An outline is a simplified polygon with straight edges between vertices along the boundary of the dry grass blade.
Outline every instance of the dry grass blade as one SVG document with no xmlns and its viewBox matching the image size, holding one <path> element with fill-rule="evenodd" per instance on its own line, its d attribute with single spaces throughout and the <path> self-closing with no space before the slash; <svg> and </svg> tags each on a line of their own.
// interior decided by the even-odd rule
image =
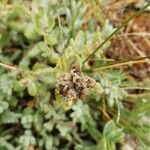
<svg viewBox="0 0 150 150">
<path fill-rule="evenodd" d="M 123 66 L 126 65 L 131 65 L 139 63 L 143 63 L 148 62 L 150 61 L 148 60 L 150 57 L 150 56 L 146 56 L 148 57 L 141 57 L 139 58 L 126 60 L 117 62 L 110 64 L 105 65 L 97 68 L 93 68 L 92 71 L 97 71 L 101 70 L 106 69 L 117 67 Z"/>
<path fill-rule="evenodd" d="M 137 12 L 130 17 L 126 20 L 113 32 L 97 47 L 83 62 L 83 64 L 92 56 L 107 42 L 108 41 L 117 33 L 119 32 L 121 28 L 125 26 L 132 20 L 134 19 L 132 18 L 134 18 L 142 13 L 143 13 L 144 10 L 150 6 L 150 2 L 148 3 L 144 6 Z"/>
</svg>

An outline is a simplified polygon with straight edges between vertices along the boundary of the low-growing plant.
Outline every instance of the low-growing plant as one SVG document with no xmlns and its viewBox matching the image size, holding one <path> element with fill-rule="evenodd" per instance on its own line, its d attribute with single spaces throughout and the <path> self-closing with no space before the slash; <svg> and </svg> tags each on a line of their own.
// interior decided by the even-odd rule
<svg viewBox="0 0 150 150">
<path fill-rule="evenodd" d="M 150 57 L 134 58 L 131 60 L 125 60 L 120 62 L 110 63 L 111 60 L 107 59 L 104 54 L 104 50 L 110 45 L 112 36 L 115 34 L 131 20 L 136 16 L 143 12 L 150 4 L 149 2 L 134 15 L 124 22 L 121 26 L 116 29 L 104 18 L 103 14 L 97 12 L 93 12 L 103 17 L 97 21 L 97 17 L 93 17 L 88 16 L 88 9 L 97 4 L 91 1 L 48 0 L 18 1 L 14 0 L 10 1 L 6 0 L 0 2 L 0 83 L 0 150 L 30 150 L 34 149 L 41 150 L 63 150 L 75 149 L 78 150 L 112 150 L 117 148 L 124 140 L 126 135 L 130 135 L 138 140 L 143 149 L 148 149 L 150 146 L 149 136 L 150 124 L 142 120 L 148 120 L 150 106 L 149 97 L 145 97 L 150 88 L 149 80 L 140 84 L 130 82 L 126 73 L 114 68 L 119 66 L 141 62 L 147 62 Z M 134 96 L 125 89 L 140 89 L 144 91 L 145 96 Z M 131 109 L 124 104 L 135 104 Z"/>
</svg>

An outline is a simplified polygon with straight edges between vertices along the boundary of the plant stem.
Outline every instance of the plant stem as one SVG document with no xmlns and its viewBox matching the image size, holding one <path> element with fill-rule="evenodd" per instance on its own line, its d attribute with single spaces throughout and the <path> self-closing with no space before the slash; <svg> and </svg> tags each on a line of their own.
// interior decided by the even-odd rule
<svg viewBox="0 0 150 150">
<path fill-rule="evenodd" d="M 146 56 L 148 57 L 142 57 L 134 59 L 127 60 L 121 61 L 115 63 L 107 64 L 103 66 L 96 68 L 95 68 L 90 71 L 97 71 L 110 68 L 122 66 L 126 65 L 130 65 L 140 63 L 148 62 L 148 60 L 150 57 L 150 56 Z"/>
<path fill-rule="evenodd" d="M 97 47 L 83 62 L 83 64 L 92 56 L 99 50 L 102 46 L 114 36 L 121 28 L 125 26 L 133 19 L 137 16 L 141 14 L 150 4 L 150 2 L 149 2 L 138 11 L 126 20 L 113 32 Z"/>
<path fill-rule="evenodd" d="M 141 94 L 128 94 L 128 96 L 126 97 L 133 98 L 145 97 L 149 98 L 150 97 L 150 93 L 143 93 Z M 131 99 L 133 100 L 129 99 L 131 100 L 128 99 L 129 102 L 135 102 L 135 100 Z"/>
<path fill-rule="evenodd" d="M 150 33 L 142 32 L 133 32 L 131 33 L 125 33 L 117 35 L 117 37 L 121 37 L 125 35 L 130 36 L 143 36 L 141 37 L 145 36 L 148 36 L 149 38 L 150 34 Z"/>
<path fill-rule="evenodd" d="M 7 69 L 13 70 L 17 70 L 19 69 L 14 67 L 1 63 L 0 62 L 0 66 L 1 66 Z"/>
<path fill-rule="evenodd" d="M 135 89 L 142 90 L 150 90 L 150 87 L 142 87 L 136 86 L 138 87 L 134 86 L 136 87 L 124 87 L 121 89 L 128 90 L 132 90 L 130 89 L 137 90 Z"/>
</svg>

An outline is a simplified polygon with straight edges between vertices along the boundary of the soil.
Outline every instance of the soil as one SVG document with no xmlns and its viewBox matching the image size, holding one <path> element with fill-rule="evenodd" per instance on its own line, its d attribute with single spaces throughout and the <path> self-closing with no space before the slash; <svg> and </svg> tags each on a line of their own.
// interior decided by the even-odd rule
<svg viewBox="0 0 150 150">
<path fill-rule="evenodd" d="M 106 53 L 106 57 L 114 60 L 115 61 L 125 60 L 129 59 L 133 59 L 139 57 L 143 57 L 150 56 L 150 13 L 146 12 L 145 13 L 137 17 L 130 22 L 125 29 L 114 38 L 111 45 L 107 51 Z M 135 80 L 137 82 L 145 81 L 150 80 L 150 60 L 148 59 L 146 63 L 139 63 L 132 65 L 121 66 L 120 69 L 126 72 L 131 80 Z M 140 145 L 135 138 L 130 136 L 131 135 L 127 135 L 125 140 L 120 146 L 119 150 L 142 150 L 141 146 Z M 127 17 L 123 16 L 122 16 L 121 21 L 111 20 L 111 24 L 112 22 L 115 27 Z M 132 109 L 134 106 L 134 104 L 127 103 L 127 107 L 125 104 L 124 106 L 129 109 Z M 135 90 L 133 91 L 127 91 L 131 94 L 137 94 L 140 92 Z M 126 16 L 131 16 L 128 14 L 126 14 Z M 135 102 L 137 101 L 132 100 Z M 142 93 L 141 90 L 140 93 Z"/>
<path fill-rule="evenodd" d="M 127 59 L 141 57 L 150 56 L 150 24 L 149 22 L 150 18 L 150 14 L 146 13 L 145 13 L 140 16 L 137 17 L 130 23 L 128 25 L 122 33 L 121 33 L 113 40 L 111 45 L 109 49 L 106 54 L 107 57 L 113 59 L 117 61 L 120 60 L 125 60 Z M 141 81 L 142 81 L 148 78 L 149 80 L 150 78 L 150 62 L 148 59 L 147 61 L 149 62 L 143 63 L 135 64 L 131 66 L 126 66 L 121 68 L 124 70 L 135 79 Z"/>
</svg>

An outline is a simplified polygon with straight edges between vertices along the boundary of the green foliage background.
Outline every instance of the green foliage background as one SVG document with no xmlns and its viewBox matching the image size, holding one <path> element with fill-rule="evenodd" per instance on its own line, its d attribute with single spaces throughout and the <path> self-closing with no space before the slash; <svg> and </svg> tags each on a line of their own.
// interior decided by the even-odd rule
<svg viewBox="0 0 150 150">
<path fill-rule="evenodd" d="M 150 130 L 150 125 L 140 121 L 144 118 L 148 118 L 150 106 L 149 98 L 138 97 L 136 100 L 138 101 L 132 111 L 124 107 L 122 100 L 129 100 L 129 96 L 123 87 L 125 85 L 131 86 L 137 83 L 130 83 L 125 73 L 114 69 L 109 69 L 95 72 L 83 71 L 84 74 L 90 76 L 96 80 L 96 86 L 89 90 L 86 100 L 79 100 L 75 103 L 71 103 L 57 93 L 56 83 L 58 77 L 68 71 L 70 64 L 74 61 L 78 61 L 82 65 L 83 60 L 114 30 L 110 23 L 105 18 L 100 10 L 93 13 L 94 17 L 85 15 L 88 9 L 96 8 L 96 2 L 88 0 L 86 1 L 65 0 L 61 1 L 57 0 L 34 0 L 30 1 L 26 0 L 0 0 L 0 63 L 7 64 L 11 67 L 1 65 L 0 70 L 0 150 L 28 150 L 33 149 L 44 150 L 67 150 L 71 149 L 82 150 L 115 150 L 118 143 L 122 143 L 126 134 L 130 134 L 138 139 L 144 149 L 148 149 L 150 146 L 148 139 L 148 134 Z M 110 45 L 109 41 L 89 60 L 94 62 L 93 67 L 100 67 L 110 62 L 105 57 L 102 51 Z M 84 70 L 90 69 L 89 61 L 83 66 Z M 146 87 L 150 89 L 149 84 L 142 83 L 141 87 Z M 116 121 L 121 112 L 120 122 Z"/>
</svg>

